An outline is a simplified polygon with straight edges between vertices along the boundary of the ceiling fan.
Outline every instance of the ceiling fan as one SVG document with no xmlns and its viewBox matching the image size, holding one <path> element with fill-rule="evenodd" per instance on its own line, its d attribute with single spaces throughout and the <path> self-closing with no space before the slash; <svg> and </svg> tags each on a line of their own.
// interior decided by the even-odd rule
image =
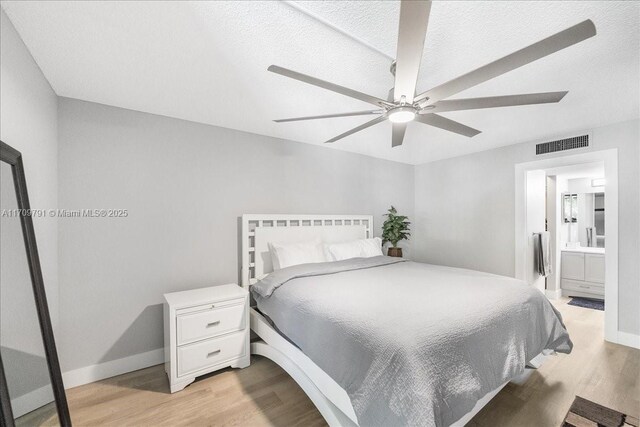
<svg viewBox="0 0 640 427">
<path fill-rule="evenodd" d="M 362 111 L 275 120 L 275 122 L 288 122 L 340 117 L 374 115 L 376 118 L 326 141 L 331 143 L 389 119 L 392 123 L 392 147 L 402 145 L 408 122 L 415 121 L 469 137 L 477 135 L 480 131 L 437 114 L 441 112 L 550 103 L 557 103 L 566 95 L 567 91 L 448 100 L 446 98 L 589 38 L 596 34 L 595 26 L 591 20 L 586 20 L 493 62 L 419 94 L 415 93 L 417 80 L 427 29 L 431 6 L 431 1 L 402 0 L 401 4 L 396 61 L 391 66 L 391 71 L 395 78 L 395 84 L 386 100 L 275 65 L 268 66 L 269 71 L 375 105 L 378 109 Z"/>
</svg>

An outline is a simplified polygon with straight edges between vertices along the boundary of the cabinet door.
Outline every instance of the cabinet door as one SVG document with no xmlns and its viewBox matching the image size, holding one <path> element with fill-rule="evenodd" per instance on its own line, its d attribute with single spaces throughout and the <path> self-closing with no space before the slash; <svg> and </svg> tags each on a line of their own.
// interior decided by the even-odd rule
<svg viewBox="0 0 640 427">
<path fill-rule="evenodd" d="M 562 252 L 561 261 L 562 278 L 577 280 L 585 280 L 585 261 L 583 253 L 575 252 Z"/>
<path fill-rule="evenodd" d="M 585 280 L 591 282 L 600 283 L 604 283 L 605 279 L 605 259 L 604 255 L 594 254 L 585 254 Z"/>
</svg>

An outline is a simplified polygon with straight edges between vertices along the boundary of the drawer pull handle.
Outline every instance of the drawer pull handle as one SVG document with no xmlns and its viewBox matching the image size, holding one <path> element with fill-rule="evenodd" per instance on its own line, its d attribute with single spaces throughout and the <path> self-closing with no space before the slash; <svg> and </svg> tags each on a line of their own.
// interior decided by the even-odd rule
<svg viewBox="0 0 640 427">
<path fill-rule="evenodd" d="M 221 321 L 213 321 L 215 322 L 211 322 L 207 324 L 207 328 L 210 327 L 216 326 L 221 323 L 219 322 Z"/>
<path fill-rule="evenodd" d="M 207 357 L 211 357 L 220 353 L 222 351 L 220 350 L 216 350 L 207 354 Z"/>
</svg>

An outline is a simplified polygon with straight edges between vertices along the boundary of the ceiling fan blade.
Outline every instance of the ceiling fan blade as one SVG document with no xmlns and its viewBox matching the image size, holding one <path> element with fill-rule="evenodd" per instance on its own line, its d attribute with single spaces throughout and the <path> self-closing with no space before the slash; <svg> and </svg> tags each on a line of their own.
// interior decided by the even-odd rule
<svg viewBox="0 0 640 427">
<path fill-rule="evenodd" d="M 420 94 L 416 99 L 423 99 L 428 97 L 431 104 L 508 72 L 539 59 L 585 40 L 596 34 L 596 27 L 590 19 L 580 23 L 504 57 Z"/>
<path fill-rule="evenodd" d="M 555 103 L 559 102 L 569 92 L 563 91 L 561 92 L 552 92 L 488 97 L 448 100 L 444 100 L 437 102 L 433 109 L 425 111 L 430 113 L 491 108 L 514 106 L 533 105 L 538 104 Z"/>
<path fill-rule="evenodd" d="M 332 83 L 310 76 L 298 72 L 274 65 L 268 66 L 268 71 L 301 81 L 313 85 L 353 98 L 378 106 L 390 105 L 389 103 L 379 98 L 369 95 Z"/>
<path fill-rule="evenodd" d="M 384 110 L 368 110 L 366 111 L 362 111 L 345 113 L 331 114 L 314 116 L 300 117 L 296 118 L 280 119 L 274 120 L 274 122 L 279 122 L 277 123 L 286 122 L 310 120 L 341 117 L 358 116 L 376 114 L 380 114 L 384 113 Z"/>
<path fill-rule="evenodd" d="M 395 102 L 394 101 L 394 88 L 391 88 L 388 92 L 387 100 L 391 103 Z"/>
<path fill-rule="evenodd" d="M 395 80 L 395 89 L 394 93 L 395 101 L 400 101 L 401 97 L 405 96 L 406 102 L 412 103 L 414 98 L 418 74 L 422 57 L 429 18 L 431 6 L 431 1 L 402 0 L 401 4 L 396 61 Z"/>
<path fill-rule="evenodd" d="M 460 123 L 436 114 L 426 114 L 424 115 L 417 115 L 414 120 L 431 126 L 432 126 L 468 137 L 472 137 L 482 132 L 467 126 Z"/>
<path fill-rule="evenodd" d="M 345 137 L 358 132 L 367 128 L 383 121 L 387 119 L 386 115 L 383 115 L 361 125 L 348 131 L 337 136 L 325 142 L 326 143 L 332 143 Z"/>
<path fill-rule="evenodd" d="M 407 123 L 392 123 L 392 147 L 394 147 L 402 145 L 407 126 Z"/>
</svg>

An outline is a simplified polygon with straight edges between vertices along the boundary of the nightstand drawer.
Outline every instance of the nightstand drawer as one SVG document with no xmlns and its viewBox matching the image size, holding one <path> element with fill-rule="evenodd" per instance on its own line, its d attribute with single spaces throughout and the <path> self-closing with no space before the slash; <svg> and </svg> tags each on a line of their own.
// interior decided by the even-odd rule
<svg viewBox="0 0 640 427">
<path fill-rule="evenodd" d="M 241 332 L 222 337 L 208 340 L 177 348 L 178 376 L 186 375 L 230 360 L 239 358 L 245 355 L 247 350 L 246 345 L 247 341 L 245 332 Z"/>
<path fill-rule="evenodd" d="M 207 310 L 189 314 L 181 315 L 177 317 L 177 345 L 181 345 L 212 337 L 218 336 L 226 333 L 240 330 L 245 328 L 245 307 L 244 300 L 238 300 L 238 304 L 228 306 L 220 308 L 211 308 Z"/>
</svg>

